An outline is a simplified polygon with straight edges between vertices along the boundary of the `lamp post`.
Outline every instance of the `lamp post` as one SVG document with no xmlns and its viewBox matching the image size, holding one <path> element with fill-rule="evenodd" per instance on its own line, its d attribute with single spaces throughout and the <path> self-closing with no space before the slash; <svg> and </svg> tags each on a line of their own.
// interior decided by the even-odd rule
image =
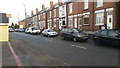
<svg viewBox="0 0 120 68">
<path fill-rule="evenodd" d="M 26 18 L 27 15 L 26 10 L 26 6 L 27 5 L 23 4 L 24 8 L 25 18 L 25 28 L 27 28 L 27 16 Z"/>
</svg>

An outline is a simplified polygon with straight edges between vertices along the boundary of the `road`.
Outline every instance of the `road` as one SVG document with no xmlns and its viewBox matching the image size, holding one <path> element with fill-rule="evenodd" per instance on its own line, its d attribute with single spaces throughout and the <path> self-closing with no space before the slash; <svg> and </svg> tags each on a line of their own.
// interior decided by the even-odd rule
<svg viewBox="0 0 120 68">
<path fill-rule="evenodd" d="M 15 32 L 14 33 L 10 33 L 10 42 L 13 47 L 13 48 L 22 62 L 25 66 L 58 66 L 118 66 L 118 49 L 116 48 L 111 47 L 107 46 L 101 46 L 95 45 L 91 39 L 90 39 L 86 42 L 75 42 L 68 40 L 61 40 L 58 35 L 58 37 L 54 37 L 48 38 L 49 37 L 44 37 L 41 35 L 32 35 L 23 33 L 19 33 Z M 14 41 L 12 40 L 15 39 Z M 22 42 L 24 43 L 19 43 Z"/>
</svg>

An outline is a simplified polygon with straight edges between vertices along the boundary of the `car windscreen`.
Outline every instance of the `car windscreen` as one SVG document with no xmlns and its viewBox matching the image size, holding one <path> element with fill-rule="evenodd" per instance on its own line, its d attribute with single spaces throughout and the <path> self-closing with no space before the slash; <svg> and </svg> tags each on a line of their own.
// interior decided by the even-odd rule
<svg viewBox="0 0 120 68">
<path fill-rule="evenodd" d="M 72 32 L 78 33 L 80 32 L 76 29 L 71 29 L 74 31 Z"/>
<path fill-rule="evenodd" d="M 37 28 L 32 28 L 32 30 L 40 30 Z"/>
<path fill-rule="evenodd" d="M 53 30 L 48 30 L 48 32 L 56 32 Z"/>
</svg>

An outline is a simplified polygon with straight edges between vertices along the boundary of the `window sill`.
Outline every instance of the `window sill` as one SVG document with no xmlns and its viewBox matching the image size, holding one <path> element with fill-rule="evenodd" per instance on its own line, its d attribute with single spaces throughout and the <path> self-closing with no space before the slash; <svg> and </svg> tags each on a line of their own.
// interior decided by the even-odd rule
<svg viewBox="0 0 120 68">
<path fill-rule="evenodd" d="M 96 8 L 104 7 L 102 6 L 104 5 L 100 6 L 96 6 Z"/>
<path fill-rule="evenodd" d="M 83 24 L 83 26 L 89 26 L 89 24 Z"/>
<path fill-rule="evenodd" d="M 84 11 L 89 10 L 89 8 L 85 9 L 84 10 Z"/>
<path fill-rule="evenodd" d="M 105 24 L 103 24 L 95 24 L 95 26 L 101 26 Z"/>
</svg>

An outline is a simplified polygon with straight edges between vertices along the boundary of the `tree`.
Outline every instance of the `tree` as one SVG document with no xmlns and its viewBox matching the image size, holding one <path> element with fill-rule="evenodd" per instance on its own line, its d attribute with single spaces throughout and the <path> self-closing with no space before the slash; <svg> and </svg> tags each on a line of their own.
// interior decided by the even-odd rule
<svg viewBox="0 0 120 68">
<path fill-rule="evenodd" d="M 12 23 L 11 26 L 11 28 L 14 28 L 14 23 Z"/>
<path fill-rule="evenodd" d="M 14 29 L 19 28 L 19 26 L 20 25 L 16 24 L 14 25 Z"/>
</svg>

